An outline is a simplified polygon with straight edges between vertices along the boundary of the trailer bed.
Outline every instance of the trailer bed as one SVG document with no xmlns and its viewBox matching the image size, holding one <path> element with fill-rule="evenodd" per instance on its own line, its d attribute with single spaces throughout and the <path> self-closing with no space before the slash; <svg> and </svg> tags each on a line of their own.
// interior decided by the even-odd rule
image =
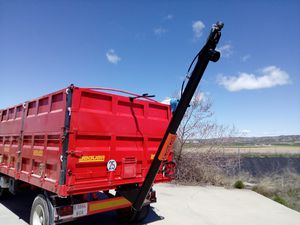
<svg viewBox="0 0 300 225">
<path fill-rule="evenodd" d="M 66 196 L 113 189 L 125 184 L 133 184 L 142 185 L 172 115 L 169 106 L 153 101 L 137 99 L 105 92 L 72 86 L 10 108 L 0 110 L 0 173 L 55 193 L 61 196 Z M 171 180 L 162 173 L 157 173 L 156 182 L 163 182 Z"/>
</svg>

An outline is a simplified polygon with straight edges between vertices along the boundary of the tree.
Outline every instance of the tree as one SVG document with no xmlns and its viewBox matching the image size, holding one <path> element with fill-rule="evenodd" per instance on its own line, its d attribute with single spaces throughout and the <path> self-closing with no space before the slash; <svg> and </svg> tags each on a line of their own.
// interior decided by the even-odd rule
<svg viewBox="0 0 300 225">
<path fill-rule="evenodd" d="M 174 159 L 176 162 L 176 180 L 180 182 L 197 183 L 224 184 L 226 175 L 235 170 L 237 163 L 237 159 L 225 153 L 224 147 L 228 141 L 230 143 L 230 138 L 236 134 L 235 128 L 219 125 L 212 119 L 213 115 L 211 99 L 206 96 L 201 92 L 197 91 L 192 100 L 177 131 L 177 141 L 174 150 Z M 197 140 L 197 144 L 192 142 Z"/>
<path fill-rule="evenodd" d="M 177 132 L 177 138 L 176 149 L 175 153 L 176 161 L 180 161 L 184 145 L 186 145 L 187 141 L 193 138 L 202 139 L 208 137 L 210 132 L 212 128 L 212 124 L 209 120 L 213 114 L 212 109 L 212 104 L 211 100 L 204 95 L 204 93 L 197 91 L 194 96 L 190 104 L 190 106 L 187 110 Z"/>
</svg>

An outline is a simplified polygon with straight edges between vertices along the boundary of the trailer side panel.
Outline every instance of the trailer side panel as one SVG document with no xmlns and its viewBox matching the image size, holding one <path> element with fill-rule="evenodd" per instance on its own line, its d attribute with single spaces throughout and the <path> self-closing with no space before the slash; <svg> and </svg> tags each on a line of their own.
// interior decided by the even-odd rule
<svg viewBox="0 0 300 225">
<path fill-rule="evenodd" d="M 58 91 L 10 108 L 0 110 L 0 173 L 50 191 L 63 196 L 114 189 L 120 185 L 129 184 L 142 184 L 165 131 L 171 118 L 170 107 L 160 103 L 137 99 L 132 100 L 128 97 L 82 88 L 74 87 L 72 93 L 67 93 L 65 89 Z M 169 181 L 171 179 L 160 173 L 156 177 L 157 182 Z M 67 94 L 72 94 L 71 108 L 67 108 Z M 70 119 L 70 129 L 65 131 L 66 119 Z M 62 174 L 63 163 L 66 163 L 66 170 Z M 68 141 L 67 148 L 63 150 L 66 140 Z M 64 152 L 65 151 L 66 159 L 62 158 Z"/>
</svg>

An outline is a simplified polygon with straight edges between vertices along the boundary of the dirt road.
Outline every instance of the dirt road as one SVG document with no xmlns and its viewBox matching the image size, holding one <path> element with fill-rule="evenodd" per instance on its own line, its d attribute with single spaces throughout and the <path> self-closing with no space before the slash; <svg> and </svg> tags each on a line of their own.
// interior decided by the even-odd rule
<svg viewBox="0 0 300 225">
<path fill-rule="evenodd" d="M 154 204 L 149 216 L 142 224 L 161 225 L 172 225 L 176 224 L 181 225 L 264 225 L 270 224 L 275 225 L 300 225 L 300 213 L 290 209 L 258 194 L 249 190 L 226 189 L 219 187 L 178 186 L 166 184 L 156 185 L 158 203 Z M 0 203 L 0 224 L 15 225 L 28 225 L 31 201 L 34 197 L 32 193 L 26 193 Z M 107 213 L 81 219 L 67 224 L 69 225 L 91 224 L 94 225 L 118 225 L 114 212 Z"/>
</svg>

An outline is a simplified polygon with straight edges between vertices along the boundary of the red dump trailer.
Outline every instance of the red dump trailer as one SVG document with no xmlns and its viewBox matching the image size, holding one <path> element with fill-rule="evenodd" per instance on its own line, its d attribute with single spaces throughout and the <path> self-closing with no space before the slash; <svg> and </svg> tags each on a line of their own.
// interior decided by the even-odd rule
<svg viewBox="0 0 300 225">
<path fill-rule="evenodd" d="M 71 86 L 66 88 L 19 105 L 0 110 L 0 164 L 1 196 L 8 190 L 14 193 L 19 189 L 28 186 L 47 191 L 52 203 L 55 222 L 60 222 L 78 217 L 105 211 L 128 207 L 132 204 L 124 197 L 110 194 L 108 190 L 116 190 L 128 188 L 132 185 L 139 186 L 143 182 L 171 118 L 170 106 L 149 99 L 144 101 L 136 96 L 123 96 L 88 88 L 82 88 Z M 162 168 L 172 161 L 171 153 L 169 157 L 162 166 L 156 178 L 155 182 L 163 182 L 170 181 L 170 173 Z M 155 201 L 155 192 L 151 191 L 148 202 Z M 62 203 L 57 203 L 59 198 L 64 199 Z M 44 201 L 43 197 L 38 201 Z M 74 209 L 70 209 L 72 204 Z"/>
<path fill-rule="evenodd" d="M 149 204 L 156 201 L 155 191 L 152 189 L 153 183 L 171 181 L 175 165 L 172 159 L 172 149 L 176 136 L 176 132 L 210 60 L 217 63 L 221 54 L 215 50 L 221 36 L 222 22 L 217 22 L 212 28 L 204 47 L 197 54 L 188 70 L 186 87 L 182 84 L 181 98 L 178 102 L 177 108 L 172 105 L 172 114 L 169 106 L 153 101 L 148 94 L 138 95 L 122 91 L 130 96 L 111 94 L 112 89 L 86 88 L 80 88 L 72 85 L 64 89 L 15 106 L 0 110 L 0 198 L 4 198 L 8 191 L 14 194 L 28 188 L 34 189 L 39 192 L 32 205 L 30 219 L 30 225 L 50 225 L 62 223 L 76 218 L 106 211 L 116 210 L 121 219 L 133 221 L 143 220 L 149 212 Z M 188 73 L 194 62 L 196 62 L 192 72 Z"/>
</svg>

